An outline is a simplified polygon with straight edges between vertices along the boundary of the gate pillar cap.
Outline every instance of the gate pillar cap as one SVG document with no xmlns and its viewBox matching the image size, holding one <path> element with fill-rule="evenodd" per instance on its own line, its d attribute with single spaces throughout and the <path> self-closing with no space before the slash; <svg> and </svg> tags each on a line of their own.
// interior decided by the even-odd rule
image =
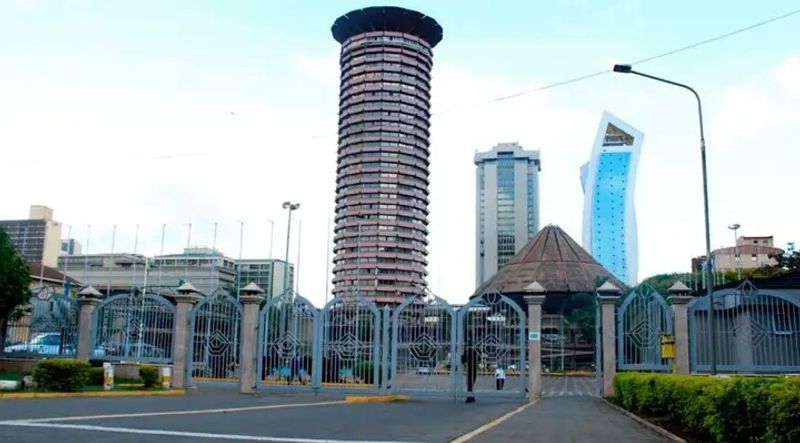
<svg viewBox="0 0 800 443">
<path fill-rule="evenodd" d="M 239 301 L 244 304 L 258 304 L 262 303 L 265 299 L 264 295 L 256 294 L 243 294 L 239 296 Z"/>
<path fill-rule="evenodd" d="M 186 294 L 197 293 L 199 292 L 196 287 L 193 286 L 190 282 L 186 281 L 176 289 L 177 293 L 182 295 Z"/>
<path fill-rule="evenodd" d="M 547 291 L 538 281 L 534 281 L 525 288 L 525 293 L 523 297 L 525 301 L 528 305 L 540 305 L 544 303 L 546 297 L 545 295 Z"/>
<path fill-rule="evenodd" d="M 601 302 L 611 303 L 616 301 L 620 298 L 622 291 L 615 285 L 609 281 L 606 281 L 596 290 L 598 298 Z"/>
<path fill-rule="evenodd" d="M 102 297 L 102 293 L 101 293 L 91 285 L 82 289 L 78 294 L 81 299 L 97 299 Z"/>
<path fill-rule="evenodd" d="M 672 285 L 668 290 L 671 294 L 676 295 L 686 295 L 690 293 L 691 289 L 681 281 L 679 280 Z"/>
<path fill-rule="evenodd" d="M 242 295 L 257 295 L 264 294 L 264 292 L 256 283 L 251 281 L 251 282 L 242 288 L 241 291 Z"/>
</svg>

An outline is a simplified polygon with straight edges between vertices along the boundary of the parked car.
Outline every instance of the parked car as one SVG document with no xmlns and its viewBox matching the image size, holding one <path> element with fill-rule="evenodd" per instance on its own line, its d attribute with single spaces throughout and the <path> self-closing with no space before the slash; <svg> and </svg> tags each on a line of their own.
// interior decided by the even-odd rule
<svg viewBox="0 0 800 443">
<path fill-rule="evenodd" d="M 420 366 L 417 370 L 417 374 L 420 375 L 431 375 L 432 372 L 430 367 L 426 366 Z"/>
<path fill-rule="evenodd" d="M 51 355 L 70 355 L 76 353 L 75 344 L 63 341 L 60 333 L 42 333 L 36 335 L 27 343 L 21 343 L 5 347 L 5 353 L 29 353 Z"/>
</svg>

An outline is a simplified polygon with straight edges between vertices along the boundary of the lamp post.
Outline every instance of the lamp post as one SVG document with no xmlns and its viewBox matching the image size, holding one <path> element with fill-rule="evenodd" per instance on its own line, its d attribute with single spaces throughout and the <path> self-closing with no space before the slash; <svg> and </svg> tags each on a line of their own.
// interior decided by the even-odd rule
<svg viewBox="0 0 800 443">
<path fill-rule="evenodd" d="M 714 302 L 712 271 L 710 264 L 711 257 L 708 189 L 705 142 L 701 100 L 697 92 L 690 86 L 655 76 L 635 71 L 632 69 L 631 65 L 623 64 L 614 65 L 613 71 L 618 73 L 633 74 L 650 79 L 682 88 L 691 92 L 695 97 L 697 101 L 700 135 L 701 164 L 702 170 L 705 230 L 705 242 L 706 252 L 705 271 L 708 281 L 706 287 L 709 304 L 709 325 L 708 332 L 710 343 L 711 356 L 710 371 L 712 375 L 716 374 L 716 367 L 717 353 L 716 344 L 715 317 L 714 313 L 715 309 Z"/>
<path fill-rule="evenodd" d="M 287 201 L 282 204 L 283 209 L 287 209 L 288 211 L 287 234 L 284 269 L 283 276 L 283 289 L 285 293 L 287 289 L 288 278 L 289 256 L 290 242 L 291 220 L 292 212 L 300 208 L 300 203 L 292 203 Z"/>
<path fill-rule="evenodd" d="M 737 280 L 741 280 L 741 276 L 740 257 L 738 249 L 738 230 L 741 226 L 740 224 L 736 223 L 727 227 L 732 230 L 733 230 L 734 234 L 734 260 L 736 265 L 737 273 Z"/>
</svg>

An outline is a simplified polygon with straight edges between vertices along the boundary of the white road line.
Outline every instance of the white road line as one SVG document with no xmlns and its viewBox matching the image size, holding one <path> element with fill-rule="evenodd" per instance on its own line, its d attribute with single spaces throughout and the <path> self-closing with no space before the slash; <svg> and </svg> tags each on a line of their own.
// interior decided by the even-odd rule
<svg viewBox="0 0 800 443">
<path fill-rule="evenodd" d="M 344 404 L 346 401 L 331 401 L 325 402 L 268 405 L 244 407 L 226 408 L 191 410 L 154 412 L 113 414 L 85 416 L 73 416 L 33 419 L 23 419 L 8 421 L 0 421 L 0 424 L 33 423 L 58 422 L 66 421 L 123 418 L 158 416 L 187 415 L 252 411 L 274 409 L 333 405 Z"/>
<path fill-rule="evenodd" d="M 526 404 L 490 422 L 485 424 L 474 430 L 455 439 L 450 441 L 450 443 L 464 443 L 485 432 L 495 427 L 534 404 L 538 403 L 538 399 L 534 401 Z"/>
<path fill-rule="evenodd" d="M 7 422 L 0 422 L 0 425 L 39 428 L 67 429 L 102 432 L 134 434 L 199 438 L 222 440 L 257 441 L 268 442 L 305 443 L 398 443 L 400 442 L 380 441 L 367 441 L 322 439 L 304 438 L 276 437 L 249 435 L 205 433 L 162 430 L 128 428 L 84 425 L 78 425 L 47 423 L 36 423 L 16 422 L 11 421 Z"/>
</svg>

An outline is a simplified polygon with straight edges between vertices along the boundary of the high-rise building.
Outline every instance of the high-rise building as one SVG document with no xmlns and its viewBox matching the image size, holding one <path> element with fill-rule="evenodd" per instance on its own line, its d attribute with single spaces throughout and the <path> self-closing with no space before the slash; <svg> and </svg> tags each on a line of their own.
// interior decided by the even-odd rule
<svg viewBox="0 0 800 443">
<path fill-rule="evenodd" d="M 68 238 L 70 239 L 65 239 L 61 240 L 61 244 L 60 255 L 80 255 L 82 252 L 82 247 L 80 243 L 76 240 L 72 238 Z"/>
<path fill-rule="evenodd" d="M 583 247 L 597 260 L 617 277 L 621 281 L 633 287 L 638 281 L 638 242 L 634 198 L 636 173 L 643 136 L 641 132 L 609 113 L 603 112 L 589 162 L 583 165 L 580 170 L 584 196 L 583 231 Z"/>
<path fill-rule="evenodd" d="M 20 220 L 8 220 L 0 221 L 0 228 L 6 232 L 18 253 L 30 263 L 42 263 L 46 266 L 57 267 L 60 248 L 61 224 L 53 219 L 53 210 L 47 206 L 33 205 L 30 208 L 29 218 Z"/>
<path fill-rule="evenodd" d="M 476 175 L 476 287 L 491 277 L 517 253 L 539 231 L 539 188 L 538 175 L 541 170 L 539 150 L 524 150 L 518 143 L 503 143 L 497 145 L 487 152 L 475 153 Z"/>
<path fill-rule="evenodd" d="M 175 287 L 179 285 L 181 281 L 188 281 L 203 294 L 208 295 L 219 289 L 234 291 L 236 287 L 236 261 L 226 256 L 215 249 L 202 247 L 184 248 L 183 254 L 174 254 L 155 256 L 149 274 L 148 286 L 160 284 L 164 286 Z"/>
<path fill-rule="evenodd" d="M 287 289 L 292 287 L 294 280 L 294 265 L 289 263 L 287 268 L 285 260 L 271 259 L 243 259 L 237 261 L 237 268 L 239 284 L 243 287 L 251 282 L 256 283 L 264 292 L 268 298 L 277 297 L 281 296 Z"/>
<path fill-rule="evenodd" d="M 398 303 L 406 296 L 420 292 L 425 283 L 427 262 L 430 88 L 433 48 L 442 40 L 442 28 L 434 19 L 418 12 L 396 7 L 371 7 L 353 11 L 338 18 L 332 26 L 333 37 L 341 44 L 340 63 L 341 68 L 334 267 L 334 295 L 357 293 L 379 303 Z"/>
</svg>

